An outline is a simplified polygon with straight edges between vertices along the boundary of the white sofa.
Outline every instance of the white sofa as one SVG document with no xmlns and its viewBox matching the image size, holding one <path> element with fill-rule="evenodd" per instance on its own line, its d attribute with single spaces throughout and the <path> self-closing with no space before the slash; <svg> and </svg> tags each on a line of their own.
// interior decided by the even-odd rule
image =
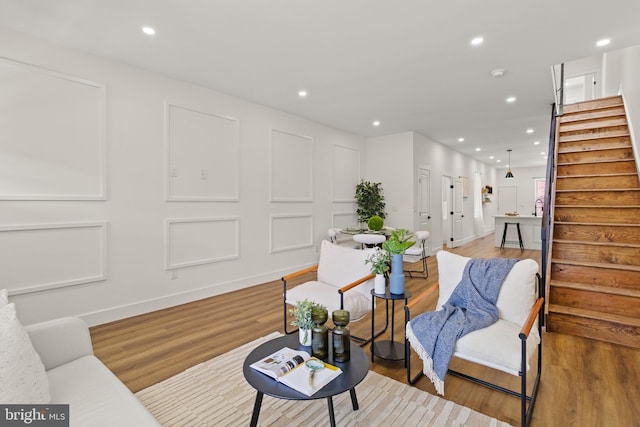
<svg viewBox="0 0 640 427">
<path fill-rule="evenodd" d="M 63 318 L 28 326 L 26 328 L 32 343 L 44 366 L 48 380 L 51 399 L 50 404 L 69 404 L 70 426 L 112 427 L 135 426 L 160 426 L 153 416 L 137 399 L 132 393 L 93 353 L 92 343 L 88 327 L 80 318 Z"/>
</svg>

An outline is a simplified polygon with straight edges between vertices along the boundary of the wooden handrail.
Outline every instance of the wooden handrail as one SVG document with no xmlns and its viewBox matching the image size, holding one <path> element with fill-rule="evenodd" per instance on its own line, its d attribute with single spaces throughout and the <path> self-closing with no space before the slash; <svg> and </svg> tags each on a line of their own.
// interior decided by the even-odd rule
<svg viewBox="0 0 640 427">
<path fill-rule="evenodd" d="M 304 274 L 315 271 L 319 268 L 317 264 L 316 265 L 309 267 L 293 273 L 287 275 L 282 277 L 281 279 L 282 281 L 286 281 Z"/>
<path fill-rule="evenodd" d="M 405 305 L 405 310 L 411 310 L 416 304 L 432 294 L 439 288 L 439 282 L 437 282 L 429 288 L 424 291 L 417 296 L 411 299 L 412 300 Z"/>
<path fill-rule="evenodd" d="M 339 289 L 339 293 L 342 294 L 347 291 L 363 283 L 364 282 L 369 280 L 375 277 L 375 275 L 374 274 L 370 274 L 357 280 Z"/>
<path fill-rule="evenodd" d="M 531 329 L 535 321 L 539 314 L 544 302 L 544 298 L 540 297 L 536 301 L 532 307 L 528 317 L 521 330 L 518 336 L 522 339 L 527 339 Z"/>
</svg>

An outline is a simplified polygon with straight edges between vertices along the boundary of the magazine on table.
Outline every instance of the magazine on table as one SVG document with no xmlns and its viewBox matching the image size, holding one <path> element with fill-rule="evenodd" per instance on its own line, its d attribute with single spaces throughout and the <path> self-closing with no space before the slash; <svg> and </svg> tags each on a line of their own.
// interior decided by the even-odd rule
<svg viewBox="0 0 640 427">
<path fill-rule="evenodd" d="M 340 368 L 324 362 L 316 358 L 312 358 L 307 352 L 284 347 L 284 348 L 250 365 L 251 367 L 300 392 L 308 396 L 311 396 L 342 373 Z"/>
</svg>

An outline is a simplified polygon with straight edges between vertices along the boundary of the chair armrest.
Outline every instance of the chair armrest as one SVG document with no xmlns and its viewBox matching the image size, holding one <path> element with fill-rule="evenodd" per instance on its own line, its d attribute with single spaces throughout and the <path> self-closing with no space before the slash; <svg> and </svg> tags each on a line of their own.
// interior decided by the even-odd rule
<svg viewBox="0 0 640 427">
<path fill-rule="evenodd" d="M 544 298 L 540 297 L 536 301 L 532 307 L 528 317 L 521 330 L 519 334 L 520 339 L 524 340 L 527 339 L 531 329 L 543 305 Z"/>
<path fill-rule="evenodd" d="M 339 294 L 341 294 L 341 295 L 351 289 L 369 280 L 374 278 L 375 276 L 374 274 L 370 274 L 357 280 L 349 284 L 344 286 L 338 290 Z"/>
<path fill-rule="evenodd" d="M 410 313 L 410 311 L 414 306 L 427 297 L 431 295 L 437 290 L 439 289 L 439 282 L 436 282 L 436 283 L 415 297 L 411 299 L 411 301 L 406 304 L 405 307 L 405 311 L 406 313 Z"/>
<path fill-rule="evenodd" d="M 284 276 L 280 279 L 284 282 L 286 282 L 286 281 L 310 272 L 316 271 L 318 269 L 318 265 L 316 263 L 316 265 L 306 268 L 290 274 Z"/>
<path fill-rule="evenodd" d="M 46 370 L 49 370 L 84 356 L 93 355 L 93 350 L 90 333 L 88 327 L 84 321 L 79 318 L 62 318 L 26 326 L 29 335 L 34 348 L 39 355 Z"/>
</svg>

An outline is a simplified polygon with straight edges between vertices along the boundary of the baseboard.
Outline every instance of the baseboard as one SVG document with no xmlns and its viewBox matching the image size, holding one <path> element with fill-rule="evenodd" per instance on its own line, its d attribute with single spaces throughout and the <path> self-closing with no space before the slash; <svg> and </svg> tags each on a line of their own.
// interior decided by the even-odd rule
<svg viewBox="0 0 640 427">
<path fill-rule="evenodd" d="M 87 313 L 77 316 L 84 320 L 89 326 L 94 326 L 179 305 L 258 285 L 280 279 L 285 274 L 311 266 L 311 264 L 291 268 L 281 271 L 272 272 L 248 277 L 236 280 L 213 284 L 203 287 L 145 300 L 97 311 Z"/>
</svg>

